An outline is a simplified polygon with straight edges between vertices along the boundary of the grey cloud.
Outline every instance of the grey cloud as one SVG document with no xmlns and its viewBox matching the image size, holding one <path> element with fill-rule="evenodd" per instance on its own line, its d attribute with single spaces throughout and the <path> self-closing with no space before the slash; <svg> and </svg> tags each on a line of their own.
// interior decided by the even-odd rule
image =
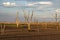
<svg viewBox="0 0 60 40">
<path fill-rule="evenodd" d="M 36 1 L 34 2 L 39 1 L 41 0 L 39 0 L 13 0 L 16 1 Z"/>
<path fill-rule="evenodd" d="M 33 2 L 45 1 L 53 1 L 51 0 L 13 0 L 16 1 L 22 1 Z"/>
</svg>

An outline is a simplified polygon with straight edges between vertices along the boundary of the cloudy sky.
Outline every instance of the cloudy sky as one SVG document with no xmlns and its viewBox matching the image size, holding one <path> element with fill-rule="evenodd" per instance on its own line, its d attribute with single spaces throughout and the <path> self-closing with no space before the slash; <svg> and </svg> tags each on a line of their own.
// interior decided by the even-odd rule
<svg viewBox="0 0 60 40">
<path fill-rule="evenodd" d="M 55 19 L 54 20 L 55 14 L 56 12 L 58 15 L 58 19 L 60 16 L 59 12 L 60 14 L 60 0 L 0 0 L 0 21 L 15 21 L 16 17 L 16 13 L 18 10 L 19 14 L 19 19 L 20 21 L 24 21 L 24 14 L 23 10 L 25 10 L 27 16 L 29 13 L 29 17 L 32 13 L 33 10 L 34 15 L 33 16 L 33 20 L 36 19 L 34 20 L 43 21 L 54 21 Z M 42 20 L 42 18 L 43 18 L 43 19 Z M 52 18 L 54 19 L 51 19 Z"/>
</svg>

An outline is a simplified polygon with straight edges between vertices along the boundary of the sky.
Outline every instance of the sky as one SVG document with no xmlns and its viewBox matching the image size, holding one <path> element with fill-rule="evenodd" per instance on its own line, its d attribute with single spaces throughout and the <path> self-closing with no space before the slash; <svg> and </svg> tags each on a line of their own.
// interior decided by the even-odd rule
<svg viewBox="0 0 60 40">
<path fill-rule="evenodd" d="M 27 16 L 29 13 L 29 17 L 32 13 L 33 10 L 33 21 L 36 20 L 38 20 L 40 22 L 41 21 L 45 21 L 43 22 L 48 21 L 55 21 L 55 18 L 54 20 L 56 12 L 58 16 L 58 19 L 60 16 L 60 0 L 0 0 L 0 21 L 11 21 L 12 22 L 13 21 L 14 22 L 16 18 L 16 13 L 19 12 L 19 20 L 22 22 L 24 22 L 24 14 L 23 10 L 25 10 Z M 59 22 L 59 18 L 58 20 Z"/>
</svg>

